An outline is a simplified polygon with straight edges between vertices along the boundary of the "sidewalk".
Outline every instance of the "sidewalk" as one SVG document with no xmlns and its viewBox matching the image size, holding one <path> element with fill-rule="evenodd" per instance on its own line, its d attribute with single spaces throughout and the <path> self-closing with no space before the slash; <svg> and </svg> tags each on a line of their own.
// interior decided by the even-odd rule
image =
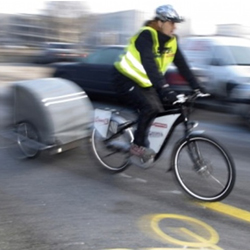
<svg viewBox="0 0 250 250">
<path fill-rule="evenodd" d="M 18 81 L 35 79 L 42 78 L 50 77 L 52 73 L 53 69 L 45 66 L 44 67 L 35 65 L 36 66 L 21 64 L 2 64 L 4 63 L 0 64 L 0 102 L 7 98 L 8 98 L 9 92 L 9 86 L 13 83 Z"/>
<path fill-rule="evenodd" d="M 1 86 L 17 81 L 35 79 L 47 77 L 51 76 L 52 72 L 53 72 L 53 68 L 48 67 L 44 66 L 45 67 L 39 66 L 41 67 L 36 66 L 26 65 L 4 64 L 0 64 L 0 86 Z"/>
</svg>

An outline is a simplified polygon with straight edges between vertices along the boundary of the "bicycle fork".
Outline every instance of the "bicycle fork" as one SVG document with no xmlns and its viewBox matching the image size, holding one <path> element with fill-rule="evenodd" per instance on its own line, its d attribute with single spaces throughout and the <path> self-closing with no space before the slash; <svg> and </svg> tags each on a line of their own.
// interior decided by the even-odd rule
<svg viewBox="0 0 250 250">
<path fill-rule="evenodd" d="M 196 141 L 192 142 L 193 141 L 188 141 L 188 153 L 191 159 L 194 164 L 194 170 L 199 174 L 203 176 L 207 176 L 210 175 L 209 167 L 205 160 L 204 159 L 200 150 L 197 142 Z"/>
</svg>

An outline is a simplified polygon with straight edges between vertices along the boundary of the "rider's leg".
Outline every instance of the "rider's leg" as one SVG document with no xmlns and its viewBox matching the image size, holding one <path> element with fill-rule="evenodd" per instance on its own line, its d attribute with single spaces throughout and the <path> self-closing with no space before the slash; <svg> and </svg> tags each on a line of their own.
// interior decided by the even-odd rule
<svg viewBox="0 0 250 250">
<path fill-rule="evenodd" d="M 139 111 L 139 115 L 137 129 L 135 133 L 135 138 L 134 143 L 140 146 L 147 147 L 149 146 L 147 141 L 146 140 L 148 132 L 148 128 L 149 128 L 151 123 L 158 113 L 163 112 L 164 110 L 161 102 L 159 98 L 157 93 L 154 88 L 148 88 L 144 89 L 140 88 L 137 93 L 135 93 L 137 101 L 136 102 L 136 106 Z"/>
<path fill-rule="evenodd" d="M 118 72 L 115 75 L 115 86 L 119 95 L 119 100 L 128 105 L 138 112 L 139 115 L 138 118 L 137 130 L 135 132 L 135 139 L 130 151 L 132 155 L 143 158 L 143 161 L 152 158 L 151 156 L 156 153 L 151 149 L 146 141 L 148 130 L 150 124 L 158 113 L 164 111 L 164 109 L 157 92 L 153 87 L 147 88 L 142 88 L 138 85 Z"/>
</svg>

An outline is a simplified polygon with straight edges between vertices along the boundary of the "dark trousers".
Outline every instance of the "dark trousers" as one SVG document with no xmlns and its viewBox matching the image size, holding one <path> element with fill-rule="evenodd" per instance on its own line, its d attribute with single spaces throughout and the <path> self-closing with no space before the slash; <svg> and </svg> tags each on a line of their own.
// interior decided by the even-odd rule
<svg viewBox="0 0 250 250">
<path fill-rule="evenodd" d="M 138 123 L 137 128 L 134 135 L 135 138 L 134 143 L 140 146 L 148 147 L 146 139 L 149 127 L 151 123 L 158 113 L 163 112 L 164 110 L 162 103 L 157 92 L 154 87 L 144 88 L 140 87 L 139 85 L 128 78 L 124 76 L 117 71 L 115 75 L 114 81 L 115 87 L 119 97 L 119 100 L 135 109 L 138 113 Z"/>
</svg>

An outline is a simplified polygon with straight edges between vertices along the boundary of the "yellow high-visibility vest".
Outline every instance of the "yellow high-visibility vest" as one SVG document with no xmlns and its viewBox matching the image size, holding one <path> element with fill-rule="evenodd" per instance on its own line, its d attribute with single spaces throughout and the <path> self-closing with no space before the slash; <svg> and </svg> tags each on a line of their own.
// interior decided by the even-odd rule
<svg viewBox="0 0 250 250">
<path fill-rule="evenodd" d="M 136 48 L 135 42 L 139 35 L 143 30 L 148 30 L 151 32 L 153 43 L 152 51 L 154 55 L 155 61 L 159 71 L 164 75 L 169 65 L 174 59 L 177 48 L 177 44 L 176 37 L 172 37 L 169 41 L 165 43 L 164 47 L 166 50 L 160 55 L 159 48 L 159 44 L 157 32 L 156 30 L 150 27 L 143 27 L 136 35 L 131 38 L 130 42 L 125 51 L 125 53 L 121 56 L 119 61 L 115 62 L 115 66 L 117 70 L 126 76 L 134 81 L 140 86 L 145 88 L 153 86 L 148 77 L 144 68 L 141 62 L 140 54 Z"/>
</svg>

